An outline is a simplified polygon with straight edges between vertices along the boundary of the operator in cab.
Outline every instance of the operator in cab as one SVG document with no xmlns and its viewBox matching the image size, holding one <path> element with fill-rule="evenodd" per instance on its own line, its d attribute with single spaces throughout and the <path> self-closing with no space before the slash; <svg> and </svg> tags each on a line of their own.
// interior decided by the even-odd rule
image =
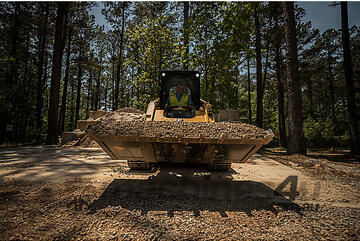
<svg viewBox="0 0 360 241">
<path fill-rule="evenodd" d="M 184 89 L 183 85 L 179 84 L 178 84 L 176 88 L 176 93 L 175 95 L 173 94 L 169 96 L 166 103 L 165 108 L 167 112 L 167 117 L 174 118 L 190 118 L 194 117 L 193 110 L 194 110 L 194 106 L 192 101 L 190 97 L 185 93 L 184 94 Z"/>
</svg>

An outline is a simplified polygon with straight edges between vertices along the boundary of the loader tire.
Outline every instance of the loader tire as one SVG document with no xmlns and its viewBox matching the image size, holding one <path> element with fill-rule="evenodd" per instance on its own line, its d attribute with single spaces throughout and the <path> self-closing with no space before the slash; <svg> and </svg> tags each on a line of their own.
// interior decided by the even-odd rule
<svg viewBox="0 0 360 241">
<path fill-rule="evenodd" d="M 136 161 L 127 161 L 128 167 L 133 170 L 150 170 L 152 168 L 152 164 L 148 162 L 138 160 Z"/>
<path fill-rule="evenodd" d="M 230 169 L 231 165 L 231 163 L 210 163 L 212 164 L 208 164 L 208 169 L 211 171 L 228 171 Z"/>
</svg>

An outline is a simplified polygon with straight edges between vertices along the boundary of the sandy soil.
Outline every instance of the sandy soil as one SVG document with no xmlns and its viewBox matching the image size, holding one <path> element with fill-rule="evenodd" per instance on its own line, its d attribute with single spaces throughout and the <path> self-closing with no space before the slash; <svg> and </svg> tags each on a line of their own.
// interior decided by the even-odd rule
<svg viewBox="0 0 360 241">
<path fill-rule="evenodd" d="M 336 163 L 339 167 L 325 173 L 330 178 L 323 178 L 320 171 L 316 176 L 314 170 L 317 166 L 311 168 L 298 164 L 287 157 L 277 161 L 264 155 L 255 154 L 246 164 L 233 164 L 230 172 L 210 173 L 201 166 L 176 166 L 162 165 L 150 172 L 130 171 L 124 161 L 111 160 L 101 149 L 93 148 L 42 146 L 0 150 L 0 236 L 2 240 L 20 239 L 29 240 L 62 240 L 66 239 L 91 240 L 126 240 L 139 239 L 143 240 L 208 239 L 280 239 L 284 240 L 305 239 L 349 239 L 358 240 L 360 236 L 360 189 L 336 171 L 347 170 L 349 179 L 359 176 L 359 163 L 346 164 Z M 341 181 L 337 178 L 338 174 L 342 176 Z"/>
</svg>

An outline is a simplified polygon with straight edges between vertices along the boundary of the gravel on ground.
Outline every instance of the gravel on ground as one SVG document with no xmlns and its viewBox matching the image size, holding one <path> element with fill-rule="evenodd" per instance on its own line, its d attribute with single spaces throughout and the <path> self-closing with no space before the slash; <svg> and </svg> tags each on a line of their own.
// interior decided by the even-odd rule
<svg viewBox="0 0 360 241">
<path fill-rule="evenodd" d="M 329 180 L 358 188 L 360 191 L 360 156 L 355 157 L 348 154 L 342 154 L 338 153 L 335 157 L 336 158 L 330 161 L 323 156 L 319 155 L 316 155 L 320 158 L 313 158 L 311 152 L 308 156 L 298 154 L 288 155 L 282 151 L 276 151 L 268 149 L 261 151 L 262 155 L 273 159 L 283 164 L 300 170 L 319 179 L 324 180 Z M 349 161 L 345 160 L 341 160 L 346 156 Z"/>
<path fill-rule="evenodd" d="M 68 148 L 52 147 L 35 147 L 0 150 L 0 236 L 2 240 L 210 240 L 245 240 L 254 239 L 277 240 L 360 240 L 360 209 L 358 201 L 360 190 L 350 185 L 336 183 L 335 179 L 323 180 L 307 172 L 307 167 L 283 164 L 256 154 L 247 164 L 233 164 L 231 172 L 221 173 L 210 173 L 190 167 L 166 167 L 150 172 L 132 172 L 126 166 L 126 162 L 111 160 L 101 149 L 72 147 Z M 300 183 L 307 181 L 309 185 L 321 181 L 320 199 L 313 199 L 311 190 L 300 189 L 296 191 L 297 198 L 292 201 L 286 188 L 280 194 L 276 191 L 287 175 L 298 176 Z M 264 193 L 273 194 L 275 198 L 263 198 Z M 227 198 L 221 195 L 225 193 L 232 194 Z M 353 168 L 351 172 L 356 173 L 360 170 Z M 193 191 L 199 187 L 198 193 Z"/>
</svg>

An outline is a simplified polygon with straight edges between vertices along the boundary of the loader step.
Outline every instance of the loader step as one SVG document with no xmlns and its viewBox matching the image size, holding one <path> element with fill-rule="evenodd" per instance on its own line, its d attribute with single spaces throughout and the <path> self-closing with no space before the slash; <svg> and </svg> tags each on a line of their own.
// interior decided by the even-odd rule
<svg viewBox="0 0 360 241">
<path fill-rule="evenodd" d="M 226 171 L 230 169 L 231 167 L 231 163 L 210 163 L 212 164 L 208 164 L 208 169 L 211 171 Z"/>
<path fill-rule="evenodd" d="M 127 163 L 129 168 L 133 170 L 149 170 L 154 166 L 151 163 L 139 160 L 135 161 L 129 161 L 128 159 Z"/>
</svg>

